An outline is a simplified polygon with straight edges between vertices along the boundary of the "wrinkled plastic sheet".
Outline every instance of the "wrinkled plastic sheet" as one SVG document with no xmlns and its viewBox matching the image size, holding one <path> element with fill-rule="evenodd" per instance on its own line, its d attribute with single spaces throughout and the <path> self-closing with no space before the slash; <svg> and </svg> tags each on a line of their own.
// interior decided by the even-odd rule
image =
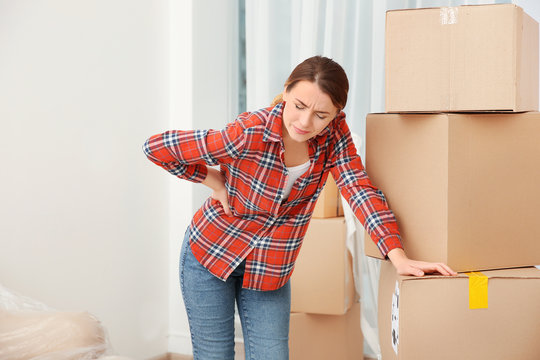
<svg viewBox="0 0 540 360">
<path fill-rule="evenodd" d="M 0 360 L 70 360 L 111 359 L 117 357 L 109 356 L 111 349 L 105 329 L 96 317 L 87 312 L 67 312 L 57 311 L 44 304 L 25 296 L 16 293 L 0 285 Z"/>
</svg>

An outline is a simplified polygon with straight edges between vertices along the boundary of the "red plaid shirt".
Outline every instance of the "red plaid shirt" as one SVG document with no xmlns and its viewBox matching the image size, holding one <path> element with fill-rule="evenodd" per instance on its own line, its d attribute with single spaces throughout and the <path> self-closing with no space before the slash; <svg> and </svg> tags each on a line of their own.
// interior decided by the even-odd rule
<svg viewBox="0 0 540 360">
<path fill-rule="evenodd" d="M 151 137 L 144 143 L 144 151 L 150 160 L 180 178 L 195 182 L 203 182 L 207 173 L 207 166 L 220 165 L 221 172 L 225 174 L 229 205 L 234 216 L 225 216 L 221 203 L 209 197 L 194 216 L 190 226 L 191 234 L 191 249 L 198 261 L 217 277 L 225 280 L 242 261 L 246 260 L 243 288 L 259 290 L 275 290 L 284 285 L 291 275 L 317 199 L 330 171 L 342 194 L 383 254 L 402 245 L 394 215 L 388 208 L 383 194 L 370 183 L 352 139 L 342 111 L 320 134 L 308 141 L 311 166 L 295 183 L 287 200 L 282 197 L 288 174 L 284 162 L 284 148 L 282 140 L 282 102 L 273 108 L 244 113 L 222 130 L 169 131 Z"/>
</svg>

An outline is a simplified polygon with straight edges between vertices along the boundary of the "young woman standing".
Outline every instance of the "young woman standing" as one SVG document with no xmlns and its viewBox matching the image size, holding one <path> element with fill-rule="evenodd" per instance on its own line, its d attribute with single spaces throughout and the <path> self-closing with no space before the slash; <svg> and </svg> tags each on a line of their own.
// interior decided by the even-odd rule
<svg viewBox="0 0 540 360">
<path fill-rule="evenodd" d="M 340 65 L 328 58 L 315 56 L 299 64 L 287 79 L 282 96 L 275 99 L 272 107 L 240 114 L 237 119 L 221 130 L 170 131 L 150 137 L 143 147 L 149 159 L 179 178 L 204 184 L 213 190 L 213 194 L 196 213 L 186 233 L 180 257 L 180 283 L 189 321 L 195 359 L 234 359 L 234 314 L 236 301 L 242 325 L 247 359 L 288 359 L 288 343 L 290 300 L 289 280 L 319 194 L 330 171 L 342 194 L 381 252 L 391 260 L 399 273 L 420 276 L 427 272 L 438 272 L 444 275 L 455 275 L 446 264 L 421 262 L 408 259 L 403 250 L 396 221 L 381 192 L 371 184 L 353 142 L 342 110 L 346 105 L 348 89 L 347 76 Z M 220 171 L 208 166 L 220 165 Z"/>
</svg>

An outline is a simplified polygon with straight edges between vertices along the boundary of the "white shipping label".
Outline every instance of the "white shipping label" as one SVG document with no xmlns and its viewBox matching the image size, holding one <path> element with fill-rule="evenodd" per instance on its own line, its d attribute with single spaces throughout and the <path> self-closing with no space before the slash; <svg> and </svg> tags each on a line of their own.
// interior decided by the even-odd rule
<svg viewBox="0 0 540 360">
<path fill-rule="evenodd" d="M 399 335 L 399 286 L 398 281 L 396 281 L 394 294 L 392 296 L 391 322 L 392 327 L 391 338 L 392 346 L 397 356 L 398 353 Z"/>
</svg>

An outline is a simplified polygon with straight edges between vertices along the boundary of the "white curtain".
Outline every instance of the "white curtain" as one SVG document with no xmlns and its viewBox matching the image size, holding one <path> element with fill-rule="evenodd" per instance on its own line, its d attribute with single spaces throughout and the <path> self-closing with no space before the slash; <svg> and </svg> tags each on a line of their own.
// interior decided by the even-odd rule
<svg viewBox="0 0 540 360">
<path fill-rule="evenodd" d="M 476 1 L 434 0 L 246 0 L 246 74 L 247 78 L 246 99 L 247 110 L 252 110 L 268 106 L 274 96 L 283 90 L 283 84 L 291 70 L 303 60 L 314 55 L 328 56 L 341 64 L 347 73 L 350 84 L 348 104 L 344 109 L 360 155 L 364 158 L 365 120 L 367 113 L 384 111 L 384 36 L 386 11 L 396 9 L 502 3 L 511 3 L 511 0 Z M 378 260 L 363 256 L 363 229 L 345 203 L 348 232 L 348 243 L 355 256 L 355 279 L 362 303 L 361 322 L 365 340 L 365 356 L 380 359 L 377 323 L 377 296 L 379 269 Z"/>
</svg>

